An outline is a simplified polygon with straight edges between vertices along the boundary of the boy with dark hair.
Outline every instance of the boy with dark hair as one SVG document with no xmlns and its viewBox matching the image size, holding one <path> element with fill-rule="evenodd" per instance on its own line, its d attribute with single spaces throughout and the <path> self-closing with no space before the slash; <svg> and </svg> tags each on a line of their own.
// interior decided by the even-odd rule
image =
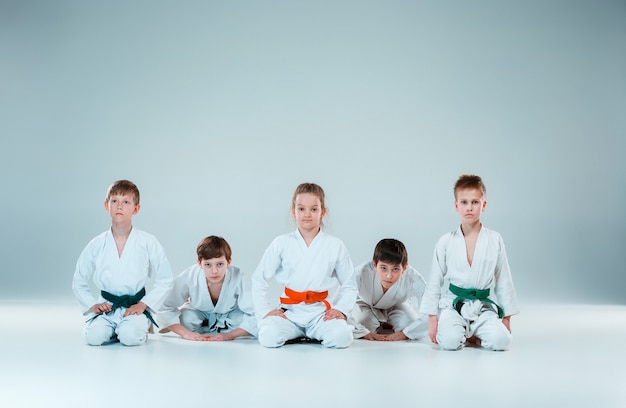
<svg viewBox="0 0 626 408">
<path fill-rule="evenodd" d="M 412 267 L 408 265 L 408 256 L 407 251 L 403 243 L 395 239 L 383 239 L 376 245 L 372 261 L 364 263 L 355 268 L 355 272 L 359 292 L 355 306 L 347 323 L 355 327 L 353 334 L 355 338 L 362 338 L 367 340 L 392 341 L 423 338 L 427 332 L 427 319 L 418 313 L 420 301 L 425 289 L 425 282 L 421 275 Z"/>
</svg>

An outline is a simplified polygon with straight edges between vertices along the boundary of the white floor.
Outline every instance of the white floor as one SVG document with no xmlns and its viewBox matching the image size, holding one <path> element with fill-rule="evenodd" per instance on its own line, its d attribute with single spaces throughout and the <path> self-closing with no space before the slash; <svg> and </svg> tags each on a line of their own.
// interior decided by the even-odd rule
<svg viewBox="0 0 626 408">
<path fill-rule="evenodd" d="M 525 306 L 522 314 L 513 318 L 514 345 L 508 352 L 491 352 L 476 348 L 468 348 L 455 352 L 440 351 L 426 340 L 410 342 L 378 343 L 359 340 L 346 350 L 327 350 L 312 344 L 289 345 L 279 349 L 265 349 L 249 338 L 226 343 L 194 343 L 169 335 L 152 335 L 145 346 L 127 347 L 116 344 L 100 347 L 85 346 L 81 340 L 82 318 L 76 304 L 14 303 L 0 303 L 0 407 L 148 407 L 177 406 L 309 408 L 419 406 L 442 407 L 626 407 L 626 306 Z"/>
</svg>

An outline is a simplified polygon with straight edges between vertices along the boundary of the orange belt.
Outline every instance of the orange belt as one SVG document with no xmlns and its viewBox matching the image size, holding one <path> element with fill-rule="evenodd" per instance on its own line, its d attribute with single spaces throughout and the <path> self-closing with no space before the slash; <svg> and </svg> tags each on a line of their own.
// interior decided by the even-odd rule
<svg viewBox="0 0 626 408">
<path fill-rule="evenodd" d="M 326 305 L 326 309 L 329 310 L 331 309 L 331 305 L 326 299 L 328 295 L 328 291 L 320 292 L 309 291 L 299 292 L 292 290 L 288 288 L 285 288 L 285 293 L 287 297 L 280 297 L 281 304 L 297 304 L 303 302 L 307 304 L 322 302 Z"/>
</svg>

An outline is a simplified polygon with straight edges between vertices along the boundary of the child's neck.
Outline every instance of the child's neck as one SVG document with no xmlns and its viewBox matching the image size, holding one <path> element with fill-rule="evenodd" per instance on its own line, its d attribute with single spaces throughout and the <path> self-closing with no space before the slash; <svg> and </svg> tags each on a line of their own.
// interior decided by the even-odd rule
<svg viewBox="0 0 626 408">
<path fill-rule="evenodd" d="M 224 280 L 221 281 L 217 283 L 209 283 L 207 280 L 207 285 L 210 296 L 212 301 L 214 305 L 216 305 L 219 299 Z"/>
<path fill-rule="evenodd" d="M 461 229 L 463 234 L 466 247 L 466 253 L 467 261 L 470 267 L 472 266 L 477 241 L 482 224 L 478 220 L 478 222 L 470 224 L 462 224 Z"/>
<path fill-rule="evenodd" d="M 114 238 L 118 239 L 119 238 L 127 238 L 129 235 L 132 229 L 132 224 L 130 223 L 122 223 L 124 224 L 117 223 L 113 223 L 111 227 L 112 235 L 113 233 Z"/>
<path fill-rule="evenodd" d="M 318 235 L 321 230 L 320 228 L 316 228 L 312 230 L 304 230 L 300 228 L 298 228 L 299 231 L 305 242 L 307 246 L 311 246 L 310 245 L 314 238 Z"/>
<path fill-rule="evenodd" d="M 465 237 L 478 234 L 479 233 L 481 228 L 482 228 L 482 224 L 479 220 L 477 222 L 469 224 L 461 223 L 461 228 L 462 232 Z"/>
</svg>

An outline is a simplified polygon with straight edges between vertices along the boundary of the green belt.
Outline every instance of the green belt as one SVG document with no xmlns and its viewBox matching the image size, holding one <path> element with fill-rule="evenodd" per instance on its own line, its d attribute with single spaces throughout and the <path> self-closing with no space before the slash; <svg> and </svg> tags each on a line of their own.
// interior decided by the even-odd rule
<svg viewBox="0 0 626 408">
<path fill-rule="evenodd" d="M 485 303 L 494 305 L 497 309 L 499 318 L 504 318 L 504 312 L 502 308 L 490 299 L 488 297 L 490 293 L 490 289 L 489 288 L 481 290 L 479 289 L 467 289 L 458 287 L 450 283 L 449 288 L 452 293 L 457 296 L 454 300 L 452 306 L 456 309 L 456 304 L 463 300 L 479 300 Z"/>
<path fill-rule="evenodd" d="M 144 297 L 146 293 L 145 288 L 142 288 L 139 292 L 134 295 L 127 295 L 117 296 L 103 290 L 101 294 L 104 299 L 112 303 L 112 312 L 121 307 L 128 308 L 137 303 Z M 151 315 L 147 308 L 143 313 L 158 329 L 158 326 Z"/>
</svg>

